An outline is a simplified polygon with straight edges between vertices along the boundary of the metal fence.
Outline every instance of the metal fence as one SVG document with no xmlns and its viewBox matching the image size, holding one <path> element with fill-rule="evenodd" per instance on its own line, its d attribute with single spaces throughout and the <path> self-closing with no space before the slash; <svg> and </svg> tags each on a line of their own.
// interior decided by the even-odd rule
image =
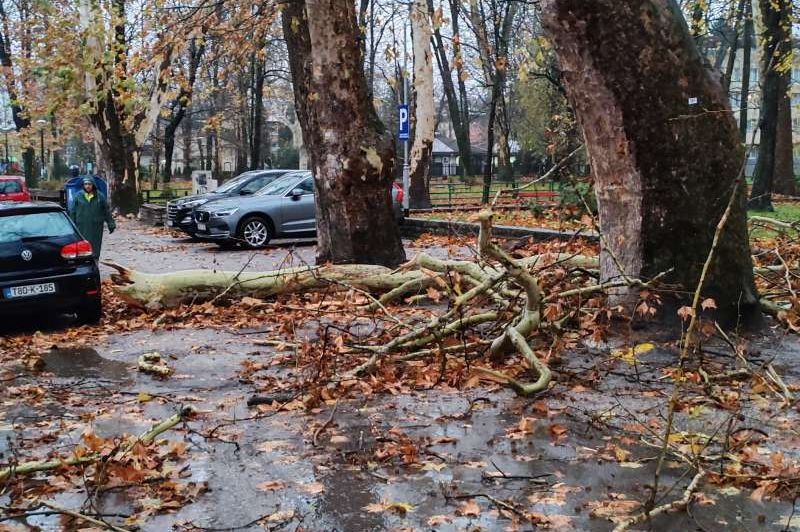
<svg viewBox="0 0 800 532">
<path fill-rule="evenodd" d="M 483 194 L 483 185 L 479 184 L 471 185 L 463 183 L 431 183 L 429 187 L 429 194 L 432 207 L 460 207 L 480 205 Z M 560 201 L 560 187 L 554 182 L 546 182 L 508 197 L 525 200 L 529 203 L 545 205 Z M 499 190 L 514 189 L 524 186 L 525 182 L 500 182 L 492 183 L 489 190 L 490 202 Z"/>
<path fill-rule="evenodd" d="M 165 190 L 142 190 L 140 193 L 140 202 L 150 204 L 164 205 L 171 200 L 191 195 L 192 191 L 189 189 L 169 189 Z"/>
</svg>

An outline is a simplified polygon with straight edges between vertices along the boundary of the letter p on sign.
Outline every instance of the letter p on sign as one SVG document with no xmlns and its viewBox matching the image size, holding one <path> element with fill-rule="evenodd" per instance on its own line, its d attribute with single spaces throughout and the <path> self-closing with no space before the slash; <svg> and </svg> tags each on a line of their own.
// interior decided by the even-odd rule
<svg viewBox="0 0 800 532">
<path fill-rule="evenodd" d="M 404 104 L 398 105 L 398 138 L 401 140 L 409 140 L 409 119 L 408 106 Z"/>
</svg>

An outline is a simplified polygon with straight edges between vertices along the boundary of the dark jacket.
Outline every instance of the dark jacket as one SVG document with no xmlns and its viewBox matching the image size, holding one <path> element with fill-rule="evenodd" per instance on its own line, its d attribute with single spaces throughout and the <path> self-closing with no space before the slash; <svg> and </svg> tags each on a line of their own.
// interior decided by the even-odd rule
<svg viewBox="0 0 800 532">
<path fill-rule="evenodd" d="M 81 191 L 76 194 L 70 215 L 82 236 L 91 243 L 94 256 L 99 258 L 102 244 L 103 234 L 103 225 L 104 221 L 108 225 L 109 231 L 114 231 L 117 226 L 111 214 L 109 206 L 105 196 L 100 191 L 95 191 L 91 201 L 87 200 L 84 192 Z"/>
</svg>

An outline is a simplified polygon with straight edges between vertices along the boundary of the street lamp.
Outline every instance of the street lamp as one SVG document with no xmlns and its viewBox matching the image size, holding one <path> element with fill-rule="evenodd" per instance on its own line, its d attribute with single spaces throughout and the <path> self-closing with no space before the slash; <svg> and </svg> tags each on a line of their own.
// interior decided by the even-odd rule
<svg viewBox="0 0 800 532">
<path fill-rule="evenodd" d="M 40 130 L 40 160 L 41 162 L 40 175 L 43 179 L 47 176 L 47 172 L 46 167 L 44 151 L 44 127 L 48 124 L 47 120 L 43 119 L 38 119 L 36 122 Z"/>
</svg>

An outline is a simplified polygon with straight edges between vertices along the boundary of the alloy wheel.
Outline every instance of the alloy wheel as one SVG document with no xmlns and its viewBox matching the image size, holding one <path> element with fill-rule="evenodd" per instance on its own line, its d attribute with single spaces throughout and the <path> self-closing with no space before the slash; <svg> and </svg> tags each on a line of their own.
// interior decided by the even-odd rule
<svg viewBox="0 0 800 532">
<path fill-rule="evenodd" d="M 243 238 L 248 245 L 252 247 L 260 247 L 266 244 L 269 239 L 269 232 L 265 223 L 259 220 L 252 220 L 246 224 L 243 230 Z"/>
</svg>

